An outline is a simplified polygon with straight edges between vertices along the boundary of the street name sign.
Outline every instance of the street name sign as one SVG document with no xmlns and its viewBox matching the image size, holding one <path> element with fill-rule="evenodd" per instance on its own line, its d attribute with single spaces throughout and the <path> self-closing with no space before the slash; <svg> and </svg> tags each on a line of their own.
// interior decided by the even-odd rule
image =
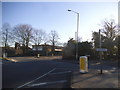
<svg viewBox="0 0 120 90">
<path fill-rule="evenodd" d="M 107 51 L 107 49 L 105 48 L 97 48 L 96 51 Z"/>
</svg>

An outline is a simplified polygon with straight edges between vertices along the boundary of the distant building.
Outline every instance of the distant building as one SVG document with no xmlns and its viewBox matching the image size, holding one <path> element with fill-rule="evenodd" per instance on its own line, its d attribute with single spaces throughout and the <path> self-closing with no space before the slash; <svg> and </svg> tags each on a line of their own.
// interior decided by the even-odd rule
<svg viewBox="0 0 120 90">
<path fill-rule="evenodd" d="M 51 56 L 52 54 L 52 45 L 47 44 L 43 44 L 41 45 L 32 45 L 32 49 L 35 53 L 36 52 L 37 55 L 39 52 L 40 55 Z M 55 46 L 55 50 L 54 48 L 55 52 L 55 55 L 62 55 L 62 53 L 63 47 L 59 46 Z"/>
<path fill-rule="evenodd" d="M 14 47 L 5 47 L 7 48 L 3 47 L 0 47 L 0 58 L 1 56 L 4 57 L 14 56 L 15 55 L 15 51 Z"/>
<path fill-rule="evenodd" d="M 23 54 L 23 52 L 22 48 L 19 43 L 15 42 L 15 54 L 18 55 Z"/>
<path fill-rule="evenodd" d="M 35 51 L 42 51 L 43 50 L 43 46 L 41 45 L 32 45 L 32 50 Z"/>
</svg>

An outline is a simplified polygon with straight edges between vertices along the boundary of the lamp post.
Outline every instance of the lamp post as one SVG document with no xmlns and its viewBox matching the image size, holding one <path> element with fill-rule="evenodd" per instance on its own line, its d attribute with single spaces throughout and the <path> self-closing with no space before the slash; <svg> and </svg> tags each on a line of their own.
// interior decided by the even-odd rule
<svg viewBox="0 0 120 90">
<path fill-rule="evenodd" d="M 104 73 L 103 72 L 102 67 L 102 57 L 101 59 L 102 55 L 101 57 L 102 52 L 98 52 L 100 53 L 100 65 L 101 63 L 100 74 Z M 99 48 L 101 48 L 101 29 L 99 29 Z"/>
<path fill-rule="evenodd" d="M 69 11 L 73 12 L 77 14 L 77 38 L 76 51 L 76 61 L 78 58 L 78 36 L 79 24 L 79 13 L 69 9 L 68 11 Z"/>
</svg>

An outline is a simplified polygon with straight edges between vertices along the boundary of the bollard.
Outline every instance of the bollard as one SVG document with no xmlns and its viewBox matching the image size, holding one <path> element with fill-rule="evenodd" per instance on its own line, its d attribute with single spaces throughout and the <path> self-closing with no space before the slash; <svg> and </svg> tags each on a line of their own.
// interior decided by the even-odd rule
<svg viewBox="0 0 120 90">
<path fill-rule="evenodd" d="M 37 57 L 38 59 L 40 56 L 40 54 L 38 54 Z"/>
<path fill-rule="evenodd" d="M 87 56 L 81 56 L 79 60 L 80 68 L 80 72 L 83 73 L 87 73 L 88 71 L 88 60 Z"/>
</svg>

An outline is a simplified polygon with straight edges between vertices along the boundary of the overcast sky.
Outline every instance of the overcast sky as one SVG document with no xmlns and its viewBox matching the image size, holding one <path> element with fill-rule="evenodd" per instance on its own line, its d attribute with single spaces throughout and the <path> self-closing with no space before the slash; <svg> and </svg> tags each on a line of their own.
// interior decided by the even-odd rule
<svg viewBox="0 0 120 90">
<path fill-rule="evenodd" d="M 42 29 L 46 31 L 48 33 L 52 30 L 56 30 L 58 33 L 60 37 L 60 39 L 59 41 L 63 43 L 68 41 L 70 37 L 71 38 L 75 38 L 75 34 L 77 27 L 77 14 L 73 13 L 74 12 L 69 12 L 66 10 L 70 9 L 79 13 L 80 13 L 79 28 L 79 35 L 82 39 L 82 41 L 91 40 L 92 31 L 97 31 L 101 28 L 99 25 L 105 18 L 110 19 L 115 19 L 116 24 L 118 21 L 118 3 L 116 2 L 3 2 L 2 5 L 2 22 L 5 23 L 9 23 L 12 27 L 18 24 L 29 24 L 33 26 L 31 27 L 38 29 Z"/>
</svg>

